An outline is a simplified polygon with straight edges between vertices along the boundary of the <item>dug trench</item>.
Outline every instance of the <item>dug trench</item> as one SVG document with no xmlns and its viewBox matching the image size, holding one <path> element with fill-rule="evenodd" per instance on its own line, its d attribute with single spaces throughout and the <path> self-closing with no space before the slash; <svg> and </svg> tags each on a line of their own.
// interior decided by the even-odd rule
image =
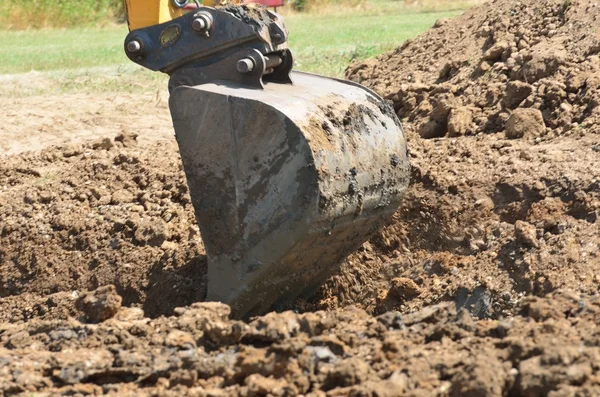
<svg viewBox="0 0 600 397">
<path fill-rule="evenodd" d="M 21 393 L 148 395 L 222 395 L 493 396 L 600 395 L 599 339 L 600 216 L 599 59 L 598 6 L 588 1 L 497 1 L 472 9 L 453 21 L 438 21 L 433 29 L 386 55 L 349 67 L 347 77 L 373 88 L 393 103 L 409 140 L 413 182 L 393 222 L 347 259 L 340 270 L 311 299 L 295 301 L 290 311 L 269 314 L 244 322 L 228 319 L 228 306 L 204 302 L 206 260 L 187 190 L 164 102 L 155 103 L 155 114 L 138 113 L 149 104 L 147 96 L 127 96 L 127 107 L 143 124 L 136 130 L 117 116 L 114 97 L 98 95 L 86 99 L 89 110 L 75 115 L 54 111 L 81 105 L 81 98 L 52 98 L 53 107 L 36 106 L 18 118 L 22 139 L 36 140 L 48 135 L 60 137 L 65 125 L 103 131 L 67 145 L 56 143 L 33 151 L 13 150 L 1 159 L 0 173 L 0 391 L 8 396 Z M 13 116 L 36 96 L 2 101 L 1 111 Z"/>
</svg>

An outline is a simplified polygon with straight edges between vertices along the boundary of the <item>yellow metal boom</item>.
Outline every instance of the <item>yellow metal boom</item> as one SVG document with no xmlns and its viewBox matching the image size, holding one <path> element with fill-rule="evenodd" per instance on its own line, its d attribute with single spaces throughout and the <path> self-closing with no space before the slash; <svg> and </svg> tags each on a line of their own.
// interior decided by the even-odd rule
<svg viewBox="0 0 600 397">
<path fill-rule="evenodd" d="M 175 6 L 171 0 L 126 0 L 127 18 L 130 31 L 141 28 L 166 22 L 183 15 L 183 10 Z"/>
<path fill-rule="evenodd" d="M 178 17 L 182 16 L 185 11 L 183 7 L 184 3 L 187 4 L 184 0 L 178 0 L 183 5 L 178 8 L 173 0 L 125 0 L 127 12 L 127 18 L 130 31 L 166 22 Z M 206 6 L 213 6 L 218 4 L 220 0 L 205 0 L 201 3 Z M 232 3 L 238 3 L 237 0 Z"/>
</svg>

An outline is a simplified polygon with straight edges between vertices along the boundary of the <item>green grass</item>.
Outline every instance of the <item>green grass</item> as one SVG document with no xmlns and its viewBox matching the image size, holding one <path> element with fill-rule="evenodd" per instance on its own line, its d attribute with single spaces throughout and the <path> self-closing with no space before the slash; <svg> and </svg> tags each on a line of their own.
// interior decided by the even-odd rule
<svg viewBox="0 0 600 397">
<path fill-rule="evenodd" d="M 290 31 L 289 42 L 296 59 L 296 69 L 313 72 L 335 77 L 341 77 L 345 69 L 352 61 L 365 59 L 395 48 L 407 39 L 414 37 L 431 27 L 437 19 L 455 16 L 457 12 L 445 12 L 423 13 L 416 12 L 381 15 L 363 15 L 356 13 L 335 16 L 303 15 L 294 14 L 286 17 L 286 22 Z"/>
<path fill-rule="evenodd" d="M 109 22 L 124 15 L 124 0 L 119 0 L 0 0 L 0 25 L 7 29 L 34 29 L 51 27 L 82 26 Z"/>
<path fill-rule="evenodd" d="M 127 33 L 127 29 L 125 25 L 102 28 L 47 29 L 41 30 L 15 31 L 0 31 L 0 74 L 29 72 L 33 70 L 40 71 L 80 68 L 121 64 L 129 62 L 123 51 L 123 41 Z"/>
<path fill-rule="evenodd" d="M 134 65 L 124 56 L 123 41 L 128 31 L 124 25 L 114 25 L 100 28 L 81 28 L 14 31 L 0 31 L 0 74 L 18 74 L 34 71 L 43 72 L 47 82 L 47 89 L 59 91 L 75 91 L 84 87 L 93 90 L 105 90 L 127 88 L 133 90 L 143 89 L 146 85 L 156 90 L 155 82 L 165 80 Z M 334 77 L 341 77 L 345 68 L 353 61 L 365 59 L 395 48 L 408 38 L 416 36 L 430 27 L 439 18 L 447 18 L 456 15 L 461 11 L 423 12 L 403 8 L 402 2 L 385 0 L 373 0 L 369 9 L 359 11 L 345 9 L 329 11 L 325 15 L 315 12 L 302 14 L 294 13 L 285 16 L 290 32 L 289 42 L 296 59 L 296 70 L 308 71 Z M 28 87 L 29 92 L 39 92 L 38 87 Z M 14 91 L 18 92 L 20 88 L 15 86 Z"/>
</svg>

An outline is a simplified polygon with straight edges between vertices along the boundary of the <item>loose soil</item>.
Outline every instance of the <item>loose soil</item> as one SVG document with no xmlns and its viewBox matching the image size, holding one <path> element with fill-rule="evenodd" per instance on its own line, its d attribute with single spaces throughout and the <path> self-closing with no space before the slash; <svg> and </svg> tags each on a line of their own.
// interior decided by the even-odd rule
<svg viewBox="0 0 600 397">
<path fill-rule="evenodd" d="M 228 306 L 204 302 L 206 257 L 194 217 L 166 106 L 166 94 L 87 94 L 1 98 L 0 160 L 0 395 L 218 395 L 493 396 L 600 396 L 600 303 L 598 292 L 600 273 L 600 37 L 598 4 L 585 1 L 525 1 L 499 0 L 472 9 L 453 21 L 438 21 L 433 29 L 388 54 L 348 68 L 348 77 L 372 88 L 394 103 L 409 139 L 413 183 L 394 221 L 349 258 L 337 273 L 311 299 L 294 302 L 290 311 L 269 314 L 245 322 L 228 319 Z"/>
</svg>

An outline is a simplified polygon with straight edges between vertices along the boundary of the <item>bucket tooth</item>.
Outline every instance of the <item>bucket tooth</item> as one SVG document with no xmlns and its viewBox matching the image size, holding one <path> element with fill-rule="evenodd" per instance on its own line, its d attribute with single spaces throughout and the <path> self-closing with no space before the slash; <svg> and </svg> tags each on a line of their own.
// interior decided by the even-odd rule
<svg viewBox="0 0 600 397">
<path fill-rule="evenodd" d="M 410 172 L 404 134 L 393 110 L 371 91 L 352 83 L 303 73 L 292 73 L 293 85 L 267 83 L 264 90 L 244 88 L 227 83 L 213 83 L 190 87 L 182 86 L 173 90 L 170 101 L 171 114 L 193 204 L 208 257 L 208 299 L 230 303 L 234 317 L 245 317 L 267 311 L 275 304 L 281 304 L 312 292 L 337 270 L 342 260 L 389 221 L 396 210 L 408 185 Z"/>
</svg>

